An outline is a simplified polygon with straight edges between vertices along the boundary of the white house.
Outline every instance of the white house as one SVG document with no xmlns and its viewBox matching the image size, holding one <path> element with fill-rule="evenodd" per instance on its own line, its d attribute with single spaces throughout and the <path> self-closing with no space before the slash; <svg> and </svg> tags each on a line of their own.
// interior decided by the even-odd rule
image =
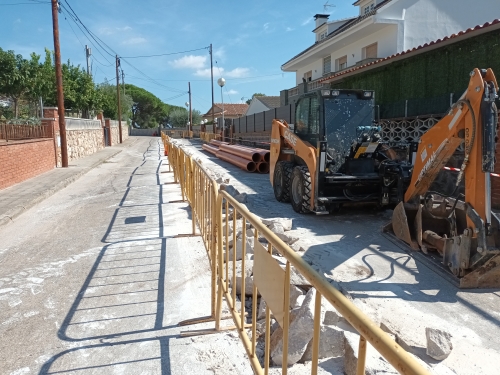
<svg viewBox="0 0 500 375">
<path fill-rule="evenodd" d="M 244 116 L 248 116 L 253 114 L 267 111 L 275 108 L 280 107 L 280 96 L 254 96 L 251 101 L 247 110 Z"/>
<path fill-rule="evenodd" d="M 328 21 L 329 15 L 318 14 L 314 16 L 316 23 L 314 44 L 309 47 L 282 65 L 282 70 L 288 72 L 296 72 L 296 83 L 300 84 L 304 80 L 312 82 L 310 89 L 319 87 L 314 81 L 339 71 L 414 48 L 424 44 L 485 23 L 495 18 L 500 18 L 500 0 L 494 0 L 403 0 L 358 0 L 353 5 L 358 7 L 356 16 L 340 20 Z"/>
</svg>

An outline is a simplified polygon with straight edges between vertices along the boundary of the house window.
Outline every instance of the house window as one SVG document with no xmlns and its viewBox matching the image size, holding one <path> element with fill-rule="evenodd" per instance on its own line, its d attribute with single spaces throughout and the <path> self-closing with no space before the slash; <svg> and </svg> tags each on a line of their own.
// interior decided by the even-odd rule
<svg viewBox="0 0 500 375">
<path fill-rule="evenodd" d="M 364 59 L 373 58 L 377 58 L 377 51 L 378 43 L 374 43 L 372 44 L 367 46 L 363 48 L 362 53 L 363 60 Z"/>
<path fill-rule="evenodd" d="M 375 5 L 376 4 L 372 3 L 363 8 L 363 14 L 365 15 L 369 13 L 374 10 L 375 6 Z"/>
<path fill-rule="evenodd" d="M 347 55 L 335 60 L 336 61 L 336 71 L 339 71 L 347 68 Z"/>
<path fill-rule="evenodd" d="M 331 56 L 328 56 L 323 59 L 323 75 L 331 72 Z"/>
<path fill-rule="evenodd" d="M 312 71 L 312 70 L 305 73 L 304 74 L 304 78 L 306 82 L 310 82 L 312 79 Z"/>
</svg>

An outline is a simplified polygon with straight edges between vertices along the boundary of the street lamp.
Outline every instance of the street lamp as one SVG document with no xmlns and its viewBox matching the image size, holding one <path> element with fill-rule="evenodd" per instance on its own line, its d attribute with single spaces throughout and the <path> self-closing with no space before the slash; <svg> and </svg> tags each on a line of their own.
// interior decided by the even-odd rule
<svg viewBox="0 0 500 375">
<path fill-rule="evenodd" d="M 191 130 L 190 129 L 189 124 L 189 102 L 186 102 L 185 105 L 188 111 L 188 115 L 187 126 L 187 131 Z"/>
<path fill-rule="evenodd" d="M 224 109 L 223 94 L 222 89 L 225 84 L 225 79 L 221 77 L 222 78 L 219 78 L 217 82 L 220 87 L 221 87 L 221 91 L 222 109 L 222 124 L 223 138 L 224 136 L 225 127 L 224 116 Z"/>
</svg>

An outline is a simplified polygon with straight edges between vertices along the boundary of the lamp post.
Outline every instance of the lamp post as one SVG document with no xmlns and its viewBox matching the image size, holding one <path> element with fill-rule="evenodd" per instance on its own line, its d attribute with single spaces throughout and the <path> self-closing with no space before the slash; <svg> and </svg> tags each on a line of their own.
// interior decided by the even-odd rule
<svg viewBox="0 0 500 375">
<path fill-rule="evenodd" d="M 224 109 L 223 94 L 223 90 L 222 92 L 223 87 L 225 84 L 225 79 L 221 77 L 221 78 L 218 79 L 218 84 L 221 88 L 221 92 L 222 108 L 222 128 L 223 140 L 225 136 L 225 130 L 224 113 Z"/>
<path fill-rule="evenodd" d="M 189 102 L 186 102 L 185 105 L 188 111 L 188 115 L 187 126 L 187 131 L 191 130 L 189 128 Z"/>
</svg>

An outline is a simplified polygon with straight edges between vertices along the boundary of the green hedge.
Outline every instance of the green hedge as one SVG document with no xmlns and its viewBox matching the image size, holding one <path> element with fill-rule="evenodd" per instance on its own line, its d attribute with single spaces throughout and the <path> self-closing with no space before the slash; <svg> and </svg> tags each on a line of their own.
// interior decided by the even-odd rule
<svg viewBox="0 0 500 375">
<path fill-rule="evenodd" d="M 492 68 L 500 80 L 500 32 L 493 31 L 402 60 L 397 61 L 383 67 L 360 73 L 331 84 L 332 88 L 355 89 L 365 89 L 376 90 L 376 105 L 380 105 L 381 118 L 396 118 L 405 116 L 405 103 L 408 99 L 408 116 L 416 116 L 432 114 L 442 114 L 448 110 L 450 102 L 450 93 L 454 94 L 455 102 L 465 90 L 469 81 L 469 74 L 475 67 L 482 68 Z"/>
</svg>

